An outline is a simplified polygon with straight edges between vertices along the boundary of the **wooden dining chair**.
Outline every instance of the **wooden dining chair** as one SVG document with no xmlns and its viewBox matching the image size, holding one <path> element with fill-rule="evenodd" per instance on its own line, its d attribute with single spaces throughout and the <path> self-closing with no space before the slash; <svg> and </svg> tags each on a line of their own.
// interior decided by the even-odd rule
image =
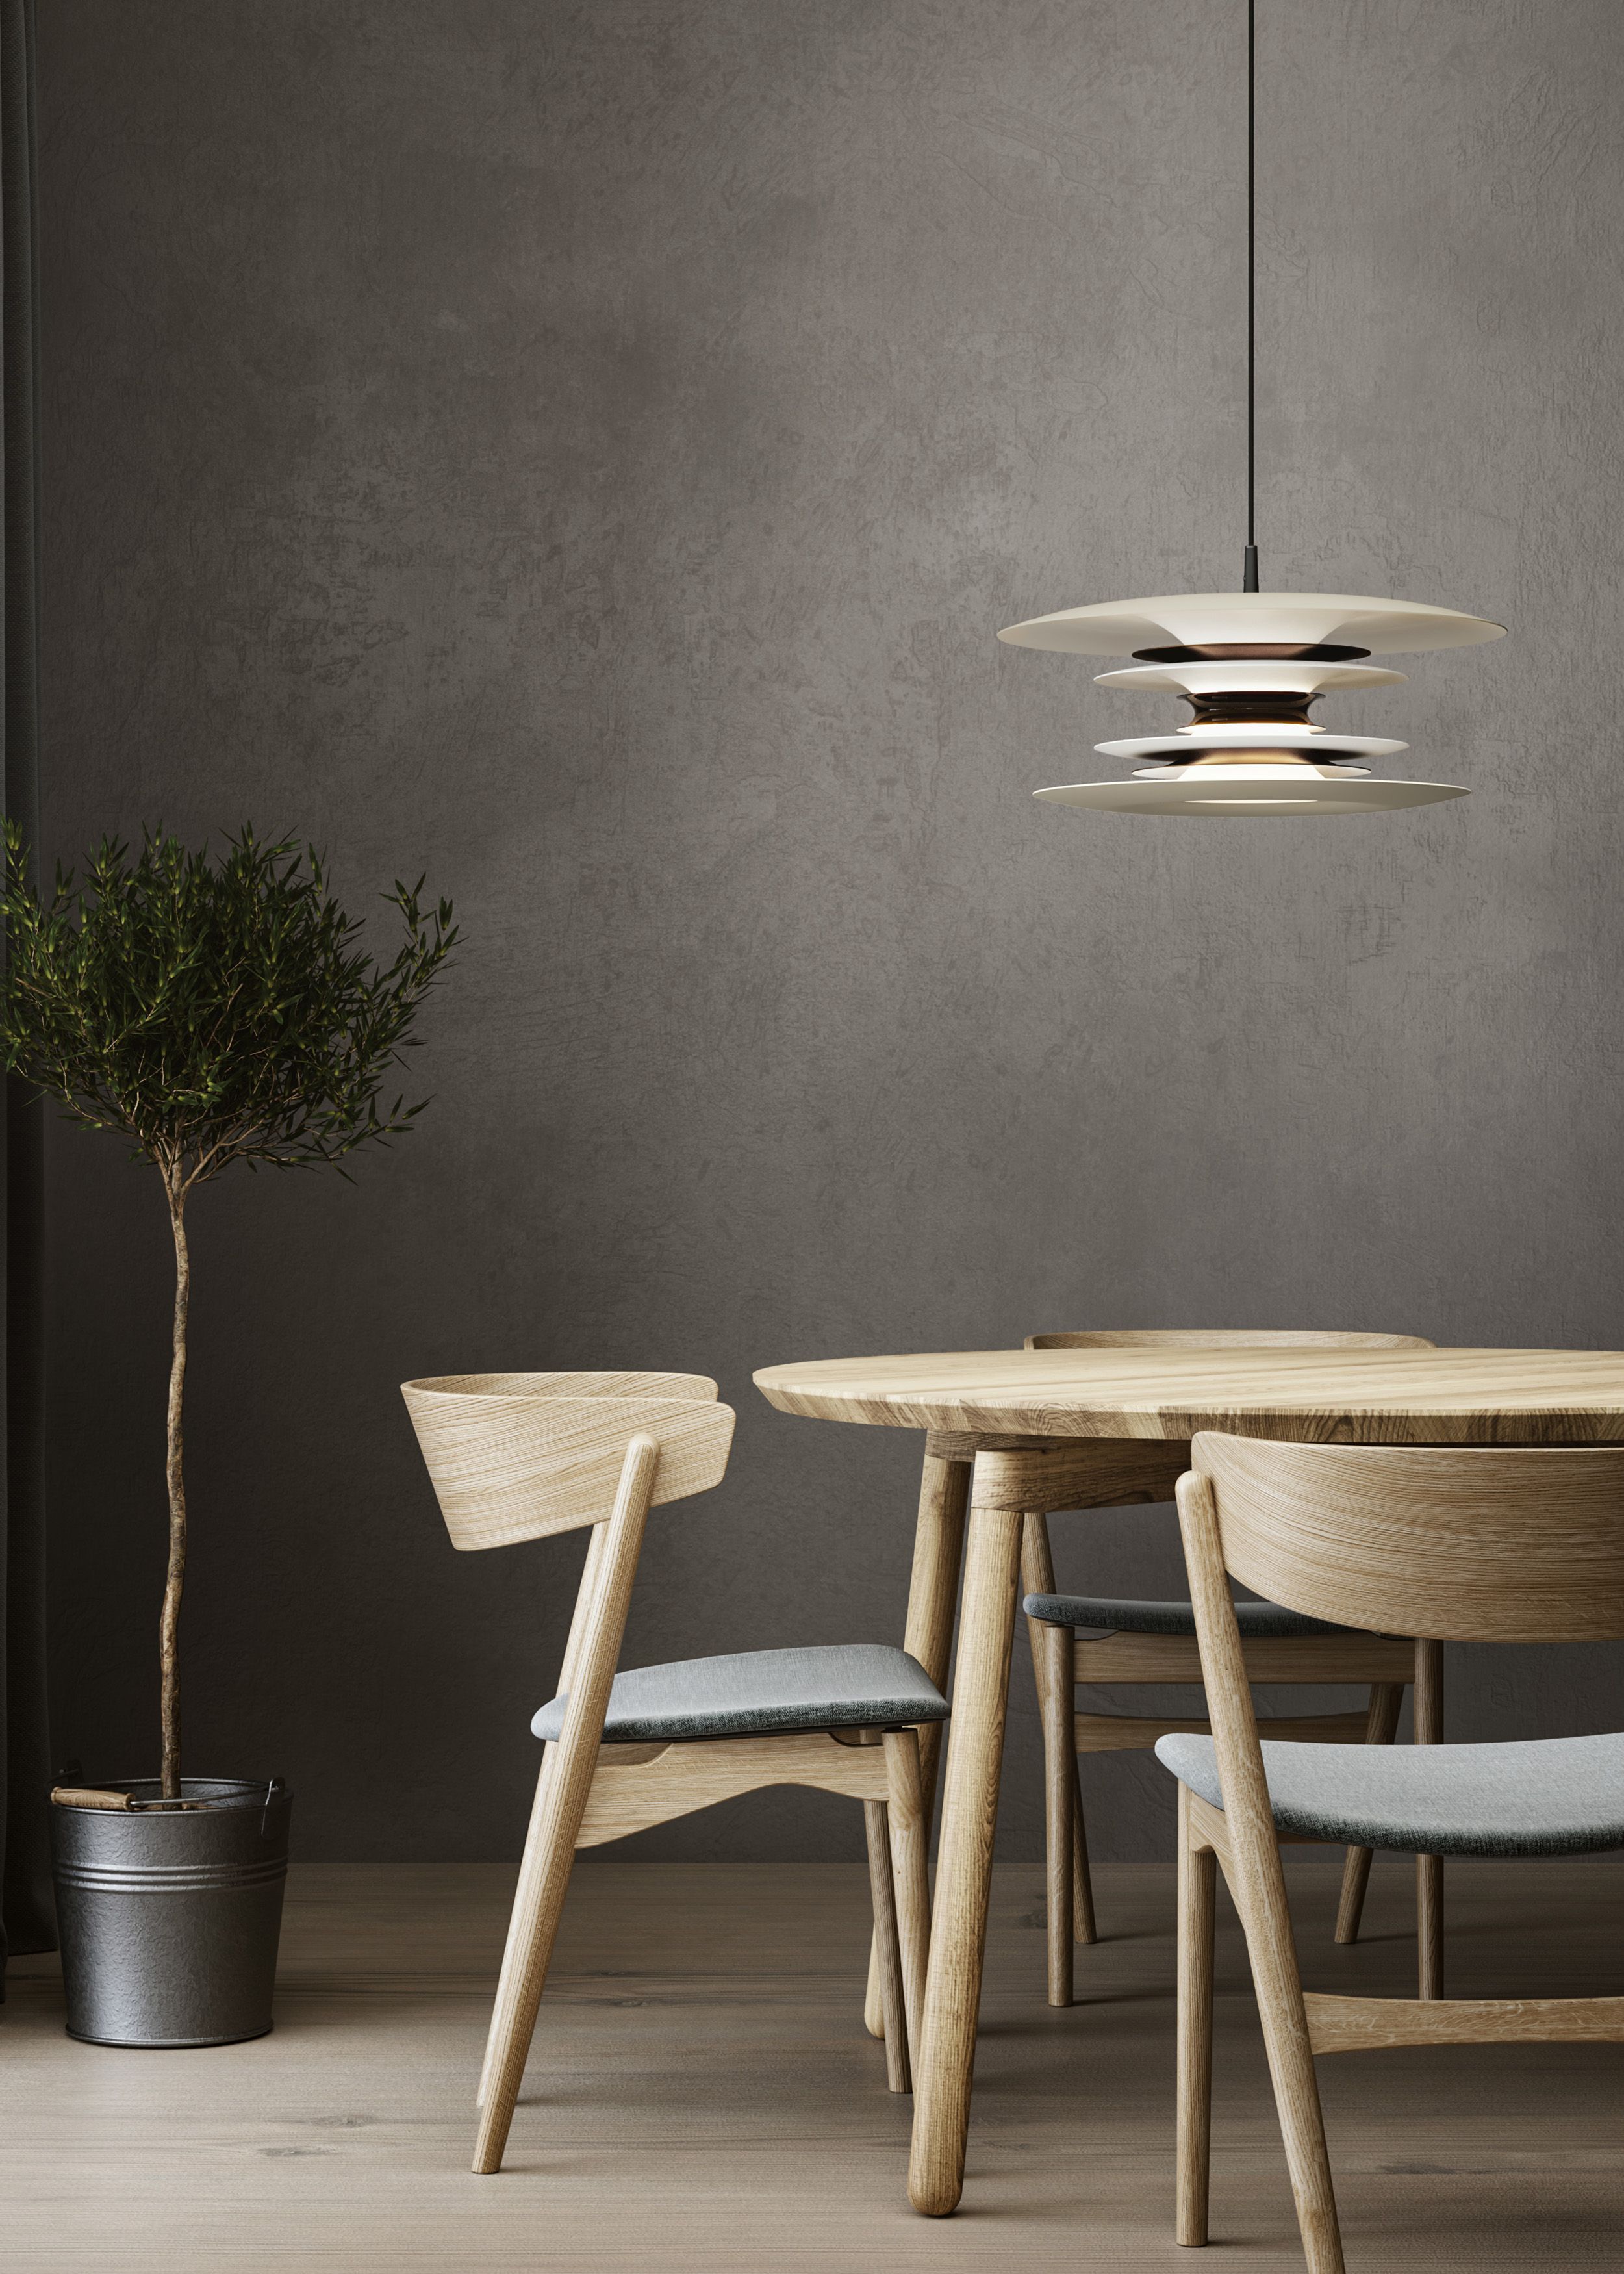
<svg viewBox="0 0 1624 2274">
<path fill-rule="evenodd" d="M 1053 2007 L 1072 2003 L 1074 1942 L 1093 1943 L 1096 1936 L 1078 1755 L 1153 1748 L 1162 1735 L 1207 1730 L 1207 1719 L 1075 1710 L 1075 1686 L 1192 1684 L 1200 1681 L 1193 1611 L 1188 1600 L 1143 1600 L 1057 1593 L 1046 1510 L 1033 1510 L 1024 1518 L 1021 1581 L 1043 1731 L 1048 1909 L 1048 1994 Z M 1416 1683 L 1416 1740 L 1430 1743 L 1442 1736 L 1441 1652 L 1437 1646 L 1351 1630 L 1266 1601 L 1237 1605 L 1249 1680 L 1258 1683 L 1369 1686 L 1368 1706 L 1361 1711 L 1274 1718 L 1267 1727 L 1280 1739 L 1390 1744 L 1395 1736 L 1405 1683 Z M 1046 1333 L 1027 1337 L 1027 1349 L 1396 1350 L 1433 1347 L 1419 1337 L 1327 1331 L 1167 1329 Z M 1148 1440 L 1132 1447 L 1113 1442 L 1097 1495 L 1080 1505 L 1111 1506 L 1169 1499 L 1189 1457 L 1187 1443 Z M 1441 1907 L 1436 1866 L 1427 1858 L 1417 1871 L 1417 1936 L 1422 1995 L 1441 1993 Z M 1339 1944 L 1357 1941 L 1371 1863 L 1370 1849 L 1350 1847 L 1335 1933 Z"/>
<path fill-rule="evenodd" d="M 947 1704 L 914 1660 L 894 1646 L 854 1645 L 775 1650 L 616 1671 L 648 1511 L 713 1487 L 725 1473 L 735 1418 L 710 1380 L 687 1374 L 570 1373 L 450 1376 L 407 1382 L 402 1389 L 454 1546 L 477 1550 L 592 1527 L 556 1694 L 530 1724 L 545 1747 L 477 2095 L 481 2113 L 473 2170 L 485 2174 L 500 2169 L 575 1853 L 753 1790 L 793 1783 L 845 1794 L 864 1803 L 890 2090 L 906 2092 L 923 2003 L 929 1895 L 916 1731 L 946 1719 Z"/>
<path fill-rule="evenodd" d="M 1177 1496 L 1213 1733 L 1162 1737 L 1157 1756 L 1179 1780 L 1177 2241 L 1198 2245 L 1207 2240 L 1214 1864 L 1221 1864 L 1244 1929 L 1304 2251 L 1311 2274 L 1342 2274 L 1343 2260 L 1313 2062 L 1320 2053 L 1408 2044 L 1624 2040 L 1624 1997 L 1457 2001 L 1304 1994 L 1279 1856 L 1281 1840 L 1474 1856 L 1538 1856 L 1624 1849 L 1624 1735 L 1384 1751 L 1259 1741 L 1229 1577 L 1314 1618 L 1462 1641 L 1588 1641 L 1624 1638 L 1624 1448 L 1464 1448 L 1284 1444 L 1202 1433 Z"/>
</svg>

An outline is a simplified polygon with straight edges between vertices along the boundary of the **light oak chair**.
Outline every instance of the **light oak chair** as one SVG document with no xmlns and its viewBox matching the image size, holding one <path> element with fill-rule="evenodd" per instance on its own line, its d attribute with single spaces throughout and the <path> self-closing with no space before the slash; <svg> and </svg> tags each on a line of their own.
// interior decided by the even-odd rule
<svg viewBox="0 0 1624 2274">
<path fill-rule="evenodd" d="M 1048 1896 L 1048 1995 L 1053 2007 L 1073 2001 L 1073 1942 L 1093 1943 L 1096 1933 L 1077 1757 L 1081 1753 L 1152 1749 L 1163 1735 L 1207 1730 L 1204 1718 L 1075 1711 L 1074 1685 L 1154 1685 L 1200 1682 L 1193 1611 L 1187 1600 L 1148 1601 L 1057 1593 L 1046 1510 L 1027 1511 L 1023 1530 L 1022 1585 L 1043 1730 Z M 1435 1645 L 1357 1632 L 1262 1601 L 1237 1606 L 1248 1677 L 1254 1683 L 1370 1686 L 1365 1711 L 1274 1719 L 1265 1725 L 1278 1738 L 1392 1744 L 1406 1683 L 1415 1681 L 1417 1742 L 1433 1743 L 1442 1736 L 1442 1652 Z M 1169 1329 L 1052 1332 L 1027 1337 L 1028 1349 L 1236 1348 L 1386 1350 L 1432 1348 L 1419 1337 L 1326 1331 Z M 1189 1457 L 1187 1444 L 1146 1440 L 1141 1449 L 1111 1445 L 1116 1465 L 1085 1507 L 1169 1499 Z M 1441 1995 L 1441 1901 L 1435 1862 L 1427 1857 L 1417 1867 L 1417 1936 L 1422 1995 Z M 1335 1934 L 1339 1944 L 1357 1941 L 1371 1863 L 1368 1846 L 1350 1848 Z"/>
<path fill-rule="evenodd" d="M 500 2169 L 575 1852 L 764 1787 L 795 1783 L 842 1793 L 864 1803 L 890 2089 L 906 2092 L 922 2007 L 929 1931 L 929 1891 L 917 1731 L 946 1719 L 947 1704 L 913 1657 L 883 1645 L 767 1651 L 616 1672 L 648 1510 L 710 1489 L 724 1477 L 735 1418 L 710 1380 L 683 1374 L 575 1373 L 453 1376 L 408 1382 L 402 1389 L 453 1544 L 462 1549 L 490 1548 L 589 1526 L 592 1529 L 555 1698 L 535 1715 L 531 1729 L 545 1743 L 481 2076 L 476 2172 Z"/>
<path fill-rule="evenodd" d="M 1221 1864 L 1244 1928 L 1304 2250 L 1312 2274 L 1342 2274 L 1343 2260 L 1313 2064 L 1317 2053 L 1430 2043 L 1624 2040 L 1624 1997 L 1442 2001 L 1304 1994 L 1298 1974 L 1278 1843 L 1282 1840 L 1470 1855 L 1535 1856 L 1624 1849 L 1624 1735 L 1387 1751 L 1259 1742 L 1229 1575 L 1311 1616 L 1464 1641 L 1575 1641 L 1624 1638 L 1624 1448 L 1475 1449 L 1282 1444 L 1203 1433 L 1177 1496 L 1214 1734 L 1164 1736 L 1156 1753 L 1179 1781 L 1177 2240 L 1199 2245 L 1207 2237 L 1214 1862 Z"/>
</svg>

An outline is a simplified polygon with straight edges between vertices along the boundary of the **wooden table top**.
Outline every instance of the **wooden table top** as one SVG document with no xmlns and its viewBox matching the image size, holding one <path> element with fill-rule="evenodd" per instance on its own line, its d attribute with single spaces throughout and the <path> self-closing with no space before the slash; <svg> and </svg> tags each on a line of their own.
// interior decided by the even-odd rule
<svg viewBox="0 0 1624 2274">
<path fill-rule="evenodd" d="M 765 1367 L 753 1380 L 778 1410 L 812 1418 L 988 1435 L 1185 1440 L 1202 1428 L 1304 1442 L 1575 1443 L 1624 1441 L 1624 1352 L 1492 1349 L 1349 1350 L 1133 1348 L 955 1352 L 826 1360 Z"/>
</svg>

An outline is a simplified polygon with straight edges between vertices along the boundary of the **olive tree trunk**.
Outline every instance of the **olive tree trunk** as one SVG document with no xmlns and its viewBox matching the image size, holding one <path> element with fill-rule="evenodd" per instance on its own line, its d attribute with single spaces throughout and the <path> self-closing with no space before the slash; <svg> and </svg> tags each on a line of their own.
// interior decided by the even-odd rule
<svg viewBox="0 0 1624 2274">
<path fill-rule="evenodd" d="M 166 1800 L 180 1798 L 181 1740 L 177 1632 L 186 1562 L 187 1521 L 183 1460 L 183 1408 L 187 1353 L 190 1265 L 184 1219 L 185 1191 L 179 1163 L 163 1169 L 176 1255 L 176 1286 L 172 1335 L 172 1353 L 167 1412 L 166 1469 L 169 1515 L 169 1556 L 161 1620 L 162 1795 Z"/>
</svg>

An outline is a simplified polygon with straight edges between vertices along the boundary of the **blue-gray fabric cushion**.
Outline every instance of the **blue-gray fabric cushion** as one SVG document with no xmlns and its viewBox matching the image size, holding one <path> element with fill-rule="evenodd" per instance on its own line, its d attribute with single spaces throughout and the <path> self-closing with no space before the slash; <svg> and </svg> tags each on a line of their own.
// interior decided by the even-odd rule
<svg viewBox="0 0 1624 2274">
<path fill-rule="evenodd" d="M 1109 1599 L 1033 1593 L 1025 1598 L 1024 1609 L 1027 1616 L 1049 1624 L 1122 1632 L 1193 1637 L 1196 1631 L 1192 1606 L 1188 1602 Z M 1234 1607 L 1243 1638 L 1289 1638 L 1351 1631 L 1266 1601 L 1237 1601 Z"/>
<path fill-rule="evenodd" d="M 609 1742 L 641 1743 L 779 1731 L 905 1725 L 944 1721 L 949 1714 L 948 1704 L 911 1654 L 891 1645 L 841 1644 L 736 1654 L 624 1670 L 614 1677 L 603 1736 Z M 561 1735 L 568 1693 L 550 1700 L 531 1721 L 534 1736 L 553 1743 Z"/>
<path fill-rule="evenodd" d="M 1624 1848 L 1624 1733 L 1550 1740 L 1436 1746 L 1369 1746 L 1266 1741 L 1261 1748 L 1277 1828 L 1342 1844 L 1430 1853 L 1533 1856 Z M 1210 1804 L 1222 1806 L 1213 1740 L 1177 1734 L 1159 1739 L 1154 1751 L 1164 1766 Z"/>
</svg>

